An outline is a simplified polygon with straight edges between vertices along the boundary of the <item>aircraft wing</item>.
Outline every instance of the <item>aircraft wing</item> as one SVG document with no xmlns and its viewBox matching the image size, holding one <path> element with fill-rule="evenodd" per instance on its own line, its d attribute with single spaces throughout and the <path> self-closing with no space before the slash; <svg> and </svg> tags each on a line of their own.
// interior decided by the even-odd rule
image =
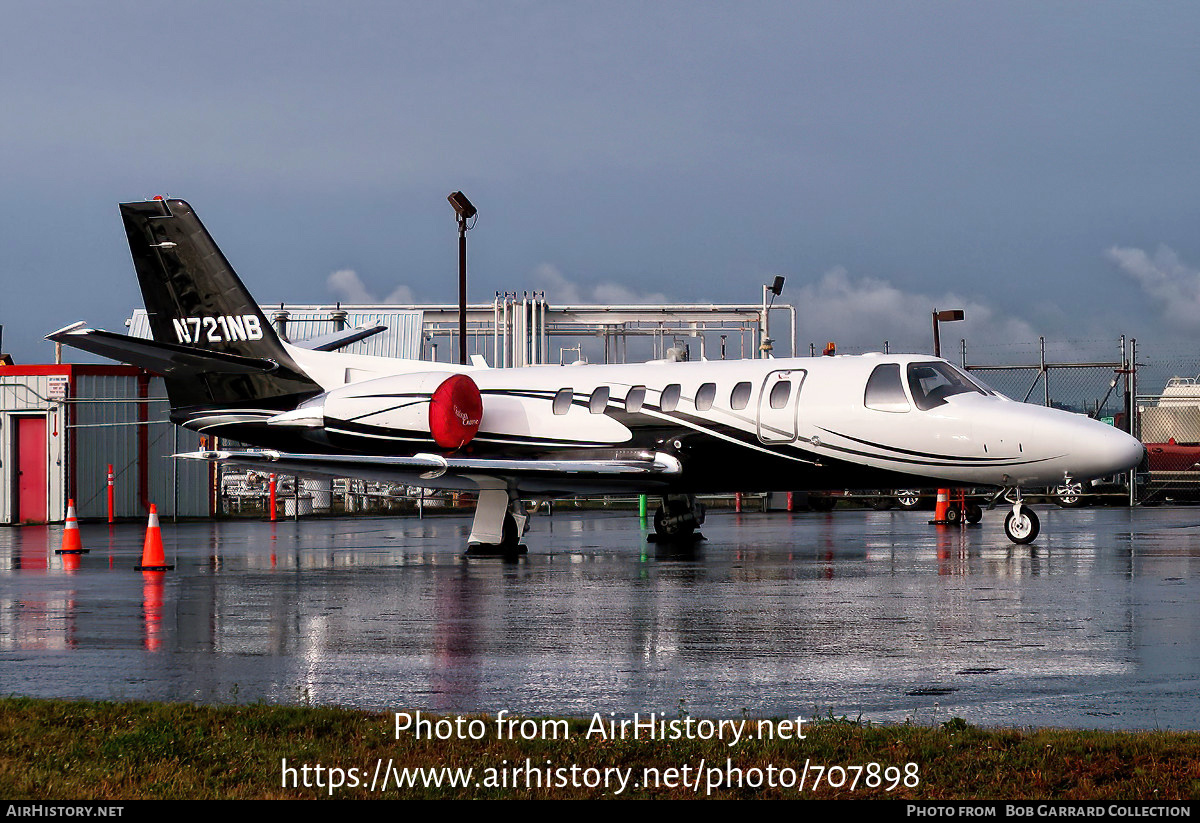
<svg viewBox="0 0 1200 823">
<path fill-rule="evenodd" d="M 666 484 L 683 470 L 677 458 L 661 453 L 642 452 L 629 459 L 550 460 L 492 459 L 421 454 L 406 456 L 303 454 L 263 450 L 207 450 L 174 455 L 180 458 L 248 466 L 275 473 L 308 475 L 315 474 L 368 479 L 434 488 L 470 491 L 502 481 L 508 486 L 534 494 L 565 494 L 611 490 L 618 491 L 637 486 Z"/>
</svg>

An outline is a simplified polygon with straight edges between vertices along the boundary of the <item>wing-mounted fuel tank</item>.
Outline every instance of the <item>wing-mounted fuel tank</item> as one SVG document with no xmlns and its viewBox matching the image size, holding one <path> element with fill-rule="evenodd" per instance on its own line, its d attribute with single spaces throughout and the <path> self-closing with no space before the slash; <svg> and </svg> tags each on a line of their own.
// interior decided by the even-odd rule
<svg viewBox="0 0 1200 823">
<path fill-rule="evenodd" d="M 468 375 L 445 372 L 425 372 L 384 377 L 356 383 L 332 390 L 306 401 L 294 410 L 275 416 L 268 421 L 268 425 L 323 429 L 329 439 L 356 438 L 373 442 L 375 448 L 386 450 L 390 442 L 400 451 L 408 450 L 415 443 L 427 443 L 431 439 L 441 448 L 451 450 L 461 448 L 470 442 L 478 431 L 483 415 L 483 403 L 479 388 Z"/>
</svg>

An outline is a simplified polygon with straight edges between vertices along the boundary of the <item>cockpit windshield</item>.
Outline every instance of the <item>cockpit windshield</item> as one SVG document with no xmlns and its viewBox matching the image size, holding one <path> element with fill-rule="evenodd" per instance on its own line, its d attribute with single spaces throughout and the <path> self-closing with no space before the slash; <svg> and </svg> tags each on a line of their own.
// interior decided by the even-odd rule
<svg viewBox="0 0 1200 823">
<path fill-rule="evenodd" d="M 907 368 L 908 383 L 916 406 L 922 410 L 928 410 L 943 404 L 946 398 L 953 395 L 970 392 L 982 394 L 987 393 L 969 378 L 945 362 L 919 362 L 909 364 Z"/>
</svg>

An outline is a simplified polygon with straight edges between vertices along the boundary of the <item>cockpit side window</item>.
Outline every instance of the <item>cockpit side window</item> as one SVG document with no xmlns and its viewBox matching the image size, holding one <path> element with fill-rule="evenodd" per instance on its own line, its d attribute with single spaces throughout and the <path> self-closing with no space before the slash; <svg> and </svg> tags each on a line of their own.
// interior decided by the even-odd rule
<svg viewBox="0 0 1200 823">
<path fill-rule="evenodd" d="M 887 412 L 908 412 L 911 408 L 902 384 L 900 365 L 896 363 L 878 365 L 871 374 L 867 382 L 864 397 L 865 406 L 870 409 Z"/>
<path fill-rule="evenodd" d="M 948 364 L 936 362 L 910 363 L 907 368 L 908 383 L 916 406 L 922 410 L 928 410 L 944 403 L 947 397 L 957 394 L 970 392 L 985 394 L 983 390 Z"/>
</svg>

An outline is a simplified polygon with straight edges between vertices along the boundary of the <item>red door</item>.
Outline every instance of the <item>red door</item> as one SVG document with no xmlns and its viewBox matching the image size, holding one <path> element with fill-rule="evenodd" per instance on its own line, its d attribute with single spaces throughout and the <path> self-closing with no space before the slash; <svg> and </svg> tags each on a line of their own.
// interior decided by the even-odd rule
<svg viewBox="0 0 1200 823">
<path fill-rule="evenodd" d="M 17 505 L 18 523 L 47 523 L 48 502 L 46 417 L 16 417 L 17 431 Z"/>
</svg>

